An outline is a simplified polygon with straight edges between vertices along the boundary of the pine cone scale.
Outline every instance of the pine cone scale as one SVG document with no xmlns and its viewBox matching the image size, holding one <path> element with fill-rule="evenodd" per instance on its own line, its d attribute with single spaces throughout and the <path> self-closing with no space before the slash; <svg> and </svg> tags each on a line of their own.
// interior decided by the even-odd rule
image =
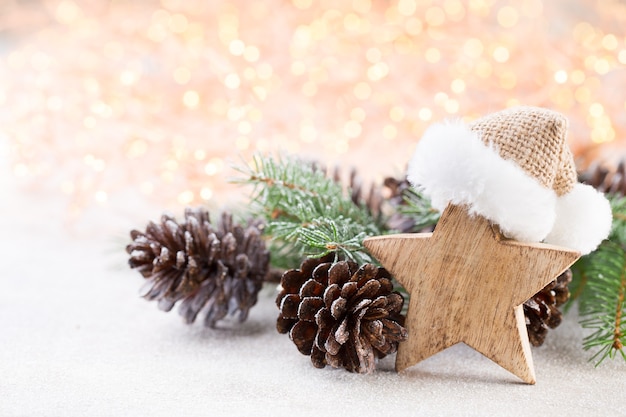
<svg viewBox="0 0 626 417">
<path fill-rule="evenodd" d="M 353 281 L 344 284 L 341 291 L 341 297 L 345 299 L 351 298 L 355 295 L 358 290 L 358 283 Z"/>
<path fill-rule="evenodd" d="M 300 352 L 306 355 L 309 355 L 313 346 L 314 337 L 317 332 L 317 326 L 313 323 L 305 321 L 298 321 L 293 327 L 290 332 L 290 336 L 294 343 L 297 347 Z"/>
<path fill-rule="evenodd" d="M 325 356 L 325 352 L 321 350 L 315 345 L 314 345 L 311 352 L 311 360 L 313 365 L 317 368 L 324 368 L 326 365 Z"/>
<path fill-rule="evenodd" d="M 367 337 L 370 344 L 377 348 L 384 346 L 385 342 L 385 338 L 383 334 L 383 326 L 381 321 L 377 320 L 368 320 L 367 324 L 362 328 L 364 336 Z"/>
<path fill-rule="evenodd" d="M 289 333 L 289 332 L 293 326 L 297 323 L 298 319 L 292 319 L 282 318 L 282 317 L 277 320 L 277 331 L 282 334 L 284 334 Z"/>
<path fill-rule="evenodd" d="M 368 278 L 365 283 L 357 292 L 355 296 L 356 299 L 361 299 L 365 298 L 369 299 L 373 297 L 379 290 L 381 286 L 380 282 L 372 278 Z"/>
<path fill-rule="evenodd" d="M 301 300 L 300 296 L 296 294 L 290 294 L 284 297 L 281 302 L 280 308 L 282 313 L 283 318 L 290 319 L 298 319 L 298 311 Z"/>
<path fill-rule="evenodd" d="M 336 332 L 331 331 L 328 336 L 324 344 L 324 349 L 326 352 L 328 358 L 328 355 L 333 356 L 337 356 L 342 346 L 341 345 L 336 339 Z"/>
<path fill-rule="evenodd" d="M 331 285 L 333 284 L 342 285 L 345 283 L 346 277 L 350 272 L 349 266 L 347 262 L 338 262 L 331 267 L 328 271 L 328 284 Z"/>
<path fill-rule="evenodd" d="M 387 312 L 389 311 L 384 308 L 370 308 L 364 317 L 368 320 L 372 320 L 373 321 L 381 319 L 386 317 L 390 314 Z"/>
<path fill-rule="evenodd" d="M 342 297 L 337 299 L 332 302 L 330 310 L 331 314 L 334 319 L 338 320 L 344 315 L 345 311 L 346 313 L 347 299 Z"/>
<path fill-rule="evenodd" d="M 327 285 L 328 280 L 328 276 L 330 265 L 329 263 L 322 263 L 313 270 L 311 277 L 315 280 L 319 282 L 323 285 Z"/>
<path fill-rule="evenodd" d="M 341 288 L 336 284 L 330 284 L 326 289 L 323 296 L 324 302 L 326 308 L 331 308 L 333 301 L 340 297 L 341 293 Z"/>
<path fill-rule="evenodd" d="M 298 318 L 301 320 L 313 322 L 315 321 L 315 316 L 317 312 L 323 305 L 323 301 L 321 298 L 311 297 L 306 297 L 301 301 L 298 311 Z"/>
<path fill-rule="evenodd" d="M 300 292 L 300 296 L 304 298 L 305 297 L 322 297 L 324 293 L 325 287 L 320 283 L 313 279 L 310 279 L 301 287 Z"/>
</svg>

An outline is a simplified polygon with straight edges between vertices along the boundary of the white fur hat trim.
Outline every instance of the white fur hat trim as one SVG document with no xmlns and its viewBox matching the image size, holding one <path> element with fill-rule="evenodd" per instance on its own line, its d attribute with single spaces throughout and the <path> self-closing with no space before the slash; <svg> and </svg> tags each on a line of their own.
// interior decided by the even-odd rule
<svg viewBox="0 0 626 417">
<path fill-rule="evenodd" d="M 593 250 L 609 234 L 611 222 L 611 212 L 609 204 L 605 197 L 590 187 L 578 184 L 572 192 L 560 197 L 551 189 L 545 188 L 539 181 L 528 174 L 513 161 L 503 159 L 494 147 L 486 146 L 477 134 L 461 123 L 431 125 L 420 141 L 408 168 L 408 181 L 431 199 L 433 207 L 441 211 L 450 203 L 457 205 L 467 205 L 471 214 L 478 214 L 497 224 L 506 236 L 520 241 L 537 242 L 544 240 L 577 250 L 584 254 Z"/>
</svg>

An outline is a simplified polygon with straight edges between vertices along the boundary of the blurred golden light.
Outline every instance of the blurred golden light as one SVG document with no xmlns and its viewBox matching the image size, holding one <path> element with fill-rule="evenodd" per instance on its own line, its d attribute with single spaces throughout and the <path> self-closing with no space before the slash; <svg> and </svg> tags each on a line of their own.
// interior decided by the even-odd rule
<svg viewBox="0 0 626 417">
<path fill-rule="evenodd" d="M 584 82 L 586 77 L 584 72 L 581 70 L 577 69 L 573 71 L 572 72 L 570 78 L 572 82 L 576 85 L 580 85 Z"/>
<path fill-rule="evenodd" d="M 94 196 L 96 201 L 99 203 L 104 203 L 106 202 L 108 198 L 108 194 L 104 191 L 100 190 L 96 192 Z"/>
<path fill-rule="evenodd" d="M 177 205 L 220 197 L 229 186 L 223 183 L 224 160 L 240 153 L 247 159 L 257 151 L 303 152 L 320 158 L 341 159 L 357 150 L 356 167 L 369 168 L 371 155 L 380 165 L 401 166 L 429 123 L 456 116 L 467 121 L 501 108 L 522 104 L 549 106 L 570 118 L 569 140 L 576 153 L 593 143 L 624 140 L 626 133 L 626 100 L 615 93 L 626 90 L 626 44 L 624 7 L 619 2 L 582 0 L 572 9 L 567 2 L 488 0 L 394 0 L 386 3 L 369 0 L 270 0 L 259 2 L 216 0 L 211 2 L 100 0 L 45 0 L 51 23 L 30 34 L 5 53 L 0 72 L 0 102 L 3 106 L 2 139 L 8 138 L 13 175 L 38 187 L 48 187 L 66 197 L 75 212 L 90 203 L 119 201 L 113 196 L 124 187 L 133 187 L 143 196 L 161 204 Z M 9 14 L 0 14 L 0 23 L 9 37 L 20 25 L 22 17 L 8 23 Z M 27 2 L 11 2 L 27 23 Z M 381 153 L 375 147 L 382 141 L 395 141 Z"/>
<path fill-rule="evenodd" d="M 238 75 L 233 73 L 231 73 L 226 76 L 224 80 L 224 84 L 227 88 L 232 89 L 236 89 L 240 86 L 241 82 L 241 81 Z"/>
<path fill-rule="evenodd" d="M 306 124 L 308 125 L 303 125 L 300 129 L 300 138 L 303 142 L 307 143 L 311 143 L 314 142 L 317 137 L 317 131 L 313 125 L 310 125 Z"/>
<path fill-rule="evenodd" d="M 349 120 L 344 126 L 343 133 L 349 138 L 354 138 L 358 137 L 361 133 L 362 132 L 362 128 L 360 123 L 354 120 Z"/>
<path fill-rule="evenodd" d="M 369 48 L 366 52 L 366 58 L 369 62 L 374 63 L 378 63 L 382 58 L 382 54 L 379 48 Z"/>
<path fill-rule="evenodd" d="M 453 80 L 450 86 L 451 91 L 457 94 L 460 94 L 464 92 L 466 87 L 465 81 L 461 79 L 458 78 Z"/>
<path fill-rule="evenodd" d="M 190 190 L 186 190 L 182 192 L 181 192 L 178 197 L 178 202 L 182 205 L 188 205 L 192 203 L 194 201 L 195 197 L 194 192 Z"/>
<path fill-rule="evenodd" d="M 417 4 L 415 0 L 399 0 L 398 5 L 398 9 L 399 13 L 405 16 L 411 16 L 416 12 L 417 8 Z"/>
<path fill-rule="evenodd" d="M 479 39 L 475 38 L 471 38 L 466 40 L 463 47 L 463 51 L 471 58 L 476 58 L 480 57 L 484 49 L 483 44 Z"/>
<path fill-rule="evenodd" d="M 564 70 L 560 70 L 554 73 L 554 80 L 559 84 L 564 84 L 568 79 L 568 75 L 566 71 Z"/>
<path fill-rule="evenodd" d="M 189 90 L 184 93 L 183 98 L 183 102 L 186 107 L 191 109 L 196 108 L 199 104 L 200 100 L 200 96 L 198 92 L 193 90 Z"/>
<path fill-rule="evenodd" d="M 497 14 L 497 20 L 500 25 L 505 28 L 512 28 L 517 24 L 519 15 L 517 10 L 511 6 L 505 6 L 500 8 Z"/>
<path fill-rule="evenodd" d="M 432 26 L 439 26 L 444 24 L 445 20 L 445 12 L 439 7 L 434 6 L 427 9 L 425 13 L 425 19 L 428 24 Z"/>
<path fill-rule="evenodd" d="M 392 139 L 396 138 L 398 131 L 397 127 L 389 124 L 390 125 L 386 125 L 383 129 L 383 137 L 388 140 L 392 140 Z"/>
<path fill-rule="evenodd" d="M 71 24 L 80 17 L 80 9 L 73 1 L 65 0 L 58 3 L 55 12 L 55 16 L 60 23 L 65 24 Z"/>
<path fill-rule="evenodd" d="M 602 116 L 604 112 L 604 110 L 603 106 L 599 103 L 594 103 L 589 106 L 589 112 L 592 116 L 597 118 Z"/>
<path fill-rule="evenodd" d="M 433 48 L 428 48 L 425 53 L 425 58 L 427 62 L 432 63 L 437 63 L 441 59 L 441 55 L 440 51 L 436 48 L 432 47 Z"/>
<path fill-rule="evenodd" d="M 423 25 L 421 20 L 417 18 L 413 17 L 408 19 L 407 18 L 405 25 L 405 29 L 409 35 L 415 36 L 420 34 L 421 33 L 423 29 Z"/>
<path fill-rule="evenodd" d="M 313 0 L 292 0 L 294 6 L 299 9 L 304 10 L 305 10 L 311 7 L 312 3 Z"/>
<path fill-rule="evenodd" d="M 603 37 L 601 42 L 603 47 L 608 50 L 614 50 L 620 45 L 616 36 L 612 34 L 608 34 Z"/>
<path fill-rule="evenodd" d="M 367 100 L 370 96 L 372 92 L 372 90 L 369 84 L 365 82 L 360 82 L 355 85 L 353 92 L 354 90 L 354 95 L 359 99 L 363 100 Z"/>
<path fill-rule="evenodd" d="M 509 51 L 506 47 L 500 46 L 499 46 L 495 48 L 493 53 L 493 57 L 496 62 L 502 63 L 506 62 L 509 58 Z"/>
<path fill-rule="evenodd" d="M 190 81 L 191 77 L 191 73 L 189 69 L 185 67 L 180 67 L 176 68 L 173 75 L 175 82 L 181 85 L 185 85 L 186 84 Z"/>
<path fill-rule="evenodd" d="M 433 113 L 431 109 L 427 108 L 421 108 L 418 113 L 418 117 L 423 121 L 428 121 L 432 119 Z"/>
<path fill-rule="evenodd" d="M 350 118 L 359 122 L 363 122 L 365 120 L 366 114 L 363 108 L 357 107 L 356 107 L 351 110 L 350 114 Z"/>
<path fill-rule="evenodd" d="M 204 200 L 209 200 L 211 199 L 213 195 L 213 191 L 209 188 L 207 187 L 203 187 L 200 192 L 200 197 Z"/>
<path fill-rule="evenodd" d="M 389 114 L 390 119 L 395 122 L 399 122 L 403 120 L 405 116 L 405 112 L 403 108 L 399 106 L 395 106 L 390 109 Z"/>
</svg>

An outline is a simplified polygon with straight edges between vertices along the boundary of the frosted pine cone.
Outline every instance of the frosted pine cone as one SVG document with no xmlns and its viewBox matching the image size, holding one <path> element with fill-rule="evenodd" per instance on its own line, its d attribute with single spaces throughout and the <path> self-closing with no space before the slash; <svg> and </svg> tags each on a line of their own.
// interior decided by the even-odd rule
<svg viewBox="0 0 626 417">
<path fill-rule="evenodd" d="M 392 230 L 397 230 L 401 233 L 406 233 L 415 232 L 415 222 L 412 218 L 401 213 L 399 207 L 406 204 L 403 196 L 405 191 L 411 186 L 406 178 L 398 179 L 391 177 L 384 178 L 384 186 L 389 194 L 388 201 L 394 209 L 394 211 L 387 221 L 387 226 Z"/>
<path fill-rule="evenodd" d="M 188 324 L 194 322 L 200 313 L 204 314 L 204 325 L 214 327 L 217 322 L 228 314 L 238 314 L 239 321 L 244 321 L 247 317 L 249 310 L 257 301 L 257 296 L 269 268 L 269 254 L 258 227 L 253 224 L 244 227 L 233 223 L 231 214 L 224 213 L 217 228 L 210 223 L 208 212 L 201 209 L 185 209 L 185 222 L 178 224 L 174 218 L 164 215 L 159 224 L 149 222 L 145 232 L 134 230 L 130 233 L 133 241 L 126 249 L 130 256 L 129 263 L 132 268 L 136 268 L 146 279 L 144 297 L 149 300 L 157 300 L 160 309 L 170 311 L 176 303 L 180 302 L 179 312 Z"/>
<path fill-rule="evenodd" d="M 401 295 L 394 291 L 388 271 L 371 264 L 359 266 L 352 262 L 342 261 L 332 264 L 330 258 L 308 259 L 303 262 L 300 269 L 286 271 L 281 280 L 282 290 L 276 299 L 280 312 L 276 327 L 280 333 L 289 333 L 292 340 L 302 354 L 309 355 L 314 366 L 322 368 L 328 365 L 337 368 L 342 367 L 351 372 L 368 373 L 375 369 L 376 360 L 396 351 L 399 342 L 406 340 L 407 332 L 403 326 L 405 317 L 400 314 L 404 301 Z"/>
<path fill-rule="evenodd" d="M 523 307 L 529 339 L 532 345 L 539 346 L 543 344 L 549 329 L 553 329 L 559 326 L 562 320 L 562 314 L 558 307 L 564 304 L 569 298 L 568 284 L 572 281 L 572 271 L 568 269 L 531 298 L 524 303 Z"/>
<path fill-rule="evenodd" d="M 622 160 L 615 168 L 609 168 L 597 162 L 593 163 L 587 170 L 579 174 L 579 180 L 584 183 L 589 184 L 601 192 L 622 195 L 626 195 L 626 161 Z"/>
</svg>

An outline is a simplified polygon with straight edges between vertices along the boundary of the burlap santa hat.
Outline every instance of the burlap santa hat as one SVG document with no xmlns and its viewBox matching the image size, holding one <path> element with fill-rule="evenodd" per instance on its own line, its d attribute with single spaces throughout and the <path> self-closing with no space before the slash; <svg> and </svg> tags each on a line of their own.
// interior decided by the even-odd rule
<svg viewBox="0 0 626 417">
<path fill-rule="evenodd" d="M 505 235 L 520 241 L 535 242 L 541 241 L 571 248 L 585 254 L 593 251 L 610 232 L 612 217 L 610 205 L 604 196 L 588 185 L 578 183 L 573 157 L 566 143 L 567 119 L 557 112 L 535 107 L 516 107 L 492 114 L 466 125 L 459 123 L 436 124 L 428 129 L 418 144 L 415 154 L 409 165 L 408 180 L 431 199 L 434 207 L 442 211 L 449 203 L 467 206 L 471 214 L 479 214 L 497 224 Z"/>
</svg>

